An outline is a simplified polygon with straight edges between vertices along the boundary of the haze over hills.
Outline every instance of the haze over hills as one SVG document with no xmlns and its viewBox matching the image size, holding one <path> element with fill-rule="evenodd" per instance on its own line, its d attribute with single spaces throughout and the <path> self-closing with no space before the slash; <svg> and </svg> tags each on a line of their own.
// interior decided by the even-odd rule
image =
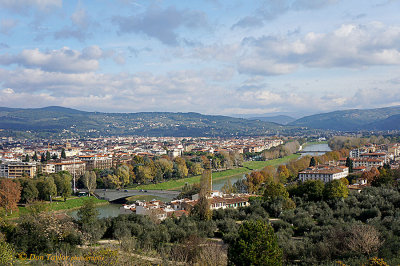
<svg viewBox="0 0 400 266">
<path fill-rule="evenodd" d="M 290 123 L 288 125 L 299 127 L 306 127 L 318 129 L 346 131 L 365 130 L 400 130 L 400 124 L 395 121 L 399 121 L 400 110 L 400 106 L 396 106 L 394 107 L 390 107 L 371 109 L 355 109 L 331 112 L 307 116 Z"/>
<path fill-rule="evenodd" d="M 277 123 L 283 125 L 287 125 L 287 124 L 296 120 L 295 118 L 285 115 L 278 115 L 276 116 L 268 116 L 252 117 L 248 119 L 251 120 L 258 120 L 262 121 L 269 122 Z"/>
<path fill-rule="evenodd" d="M 6 131 L 14 131 L 23 132 L 30 131 L 34 133 L 39 133 L 43 136 L 56 134 L 66 136 L 87 136 L 134 135 L 163 136 L 246 136 L 273 134 L 278 130 L 282 130 L 284 127 L 274 123 L 223 116 L 209 115 L 204 115 L 196 113 L 145 112 L 135 113 L 116 113 L 86 112 L 68 108 L 53 106 L 52 107 L 24 109 L 20 108 L 0 108 L 0 128 Z"/>
</svg>

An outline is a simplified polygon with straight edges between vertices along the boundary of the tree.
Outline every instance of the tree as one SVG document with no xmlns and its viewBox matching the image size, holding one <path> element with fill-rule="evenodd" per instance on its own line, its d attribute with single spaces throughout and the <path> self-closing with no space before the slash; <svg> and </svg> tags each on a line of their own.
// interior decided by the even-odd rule
<svg viewBox="0 0 400 266">
<path fill-rule="evenodd" d="M 34 201 L 38 198 L 39 192 L 37 188 L 36 187 L 36 181 L 29 178 L 25 179 L 21 179 L 20 182 L 22 188 L 21 193 L 21 202 L 26 203 L 30 203 Z"/>
<path fill-rule="evenodd" d="M 193 163 L 190 167 L 189 172 L 193 175 L 200 175 L 202 173 L 203 169 L 202 164 L 197 162 L 198 163 Z"/>
<path fill-rule="evenodd" d="M 380 240 L 380 235 L 379 231 L 370 225 L 362 224 L 356 224 L 358 225 L 353 225 L 349 231 L 350 235 L 345 239 L 344 243 L 347 249 L 353 251 L 357 254 L 364 254 L 368 256 L 377 251 L 382 244 L 384 242 Z"/>
<path fill-rule="evenodd" d="M 306 197 L 308 201 L 309 200 L 314 201 L 318 201 L 322 199 L 323 195 L 324 188 L 324 184 L 323 181 L 319 180 L 308 180 L 299 186 L 299 195 L 297 196 Z"/>
<path fill-rule="evenodd" d="M 0 265 L 14 265 L 15 257 L 15 251 L 12 246 L 13 245 L 8 244 L 4 239 L 1 239 L 0 242 Z"/>
<path fill-rule="evenodd" d="M 29 162 L 30 160 L 30 158 L 28 154 L 27 153 L 24 159 L 25 162 Z"/>
<path fill-rule="evenodd" d="M 45 161 L 50 161 L 51 157 L 51 155 L 49 151 L 46 152 Z"/>
<path fill-rule="evenodd" d="M 159 180 L 166 179 L 168 179 L 172 177 L 173 169 L 173 162 L 167 159 L 163 158 L 156 160 L 154 164 L 155 164 L 156 170 L 156 174 L 155 178 Z"/>
<path fill-rule="evenodd" d="M 273 228 L 266 221 L 256 220 L 251 220 L 245 222 L 240 226 L 237 239 L 230 244 L 228 250 L 228 265 L 234 265 L 282 265 L 282 251 L 279 247 Z"/>
<path fill-rule="evenodd" d="M 40 162 L 42 163 L 46 162 L 46 158 L 44 153 L 40 155 L 42 156 L 41 157 Z"/>
<path fill-rule="evenodd" d="M 191 212 L 191 216 L 192 215 L 199 217 L 199 219 L 204 220 L 210 220 L 212 217 L 212 211 L 210 207 L 211 204 L 209 199 L 210 193 L 212 189 L 211 184 L 212 175 L 211 173 L 211 169 L 205 169 L 200 180 L 200 186 L 199 199 L 197 203 L 194 207 Z"/>
<path fill-rule="evenodd" d="M 245 184 L 246 182 L 248 192 L 251 193 L 256 193 L 259 189 L 264 181 L 264 177 L 263 176 L 260 172 L 256 171 L 254 171 L 249 174 L 246 174 L 246 179 Z"/>
<path fill-rule="evenodd" d="M 93 171 L 86 171 L 83 177 L 83 181 L 85 186 L 88 190 L 89 194 L 89 196 L 93 193 L 96 187 L 96 173 Z"/>
<path fill-rule="evenodd" d="M 106 175 L 108 176 L 103 177 L 103 180 L 105 188 L 120 188 L 121 184 L 119 179 L 116 175 L 110 174 Z"/>
<path fill-rule="evenodd" d="M 333 180 L 325 185 L 323 193 L 325 199 L 344 198 L 348 197 L 349 191 L 347 187 L 342 181 L 338 180 Z"/>
<path fill-rule="evenodd" d="M 17 204 L 20 199 L 21 193 L 21 188 L 19 184 L 9 179 L 4 179 L 0 181 L 0 206 L 4 208 L 6 216 L 10 210 L 11 215 L 13 210 L 17 209 Z"/>
<path fill-rule="evenodd" d="M 127 165 L 122 165 L 117 168 L 117 172 L 116 173 L 119 178 L 121 182 L 122 186 L 128 185 L 130 181 L 129 168 Z"/>
<path fill-rule="evenodd" d="M 57 194 L 60 196 L 64 197 L 64 200 L 66 200 L 66 198 L 72 194 L 72 184 L 71 186 L 72 176 L 67 172 L 60 172 L 55 175 L 54 176 L 54 181 L 56 185 L 57 189 Z"/>
<path fill-rule="evenodd" d="M 44 200 L 49 200 L 53 197 L 57 195 L 57 186 L 55 185 L 54 178 L 50 176 L 42 178 L 37 182 L 37 188 L 39 192 L 39 199 Z"/>
<path fill-rule="evenodd" d="M 32 159 L 32 160 L 37 161 L 38 159 L 36 151 L 35 151 L 33 156 Z"/>
<path fill-rule="evenodd" d="M 56 160 L 58 159 L 58 156 L 55 152 L 51 157 L 51 159 Z"/>
<path fill-rule="evenodd" d="M 316 161 L 314 157 L 311 157 L 309 165 L 309 167 L 313 167 L 316 166 Z"/>
<path fill-rule="evenodd" d="M 64 148 L 62 148 L 61 154 L 61 158 L 64 159 L 66 159 L 66 153 Z"/>
<path fill-rule="evenodd" d="M 232 184 L 229 178 L 228 180 L 223 186 L 221 189 L 221 191 L 225 194 L 229 194 L 234 193 L 236 192 L 236 188 L 232 186 Z"/>
<path fill-rule="evenodd" d="M 348 167 L 349 167 L 349 173 L 352 173 L 353 171 L 353 162 L 350 157 L 348 157 L 346 158 L 346 162 L 345 166 Z"/>
<path fill-rule="evenodd" d="M 88 241 L 92 243 L 96 242 L 97 240 L 101 238 L 101 237 L 104 232 L 98 219 L 99 211 L 96 209 L 95 204 L 93 198 L 85 201 L 84 202 L 82 207 L 78 210 L 77 215 L 79 224 L 81 225 L 82 231 L 86 233 L 88 237 Z"/>
<path fill-rule="evenodd" d="M 285 183 L 286 183 L 286 182 L 289 177 L 290 173 L 286 166 L 287 165 L 279 165 L 277 171 L 278 177 L 280 181 L 280 182 Z"/>
<path fill-rule="evenodd" d="M 279 183 L 269 182 L 265 185 L 264 198 L 267 201 L 272 201 L 278 198 L 287 199 L 289 198 L 289 194 L 283 184 Z"/>
</svg>

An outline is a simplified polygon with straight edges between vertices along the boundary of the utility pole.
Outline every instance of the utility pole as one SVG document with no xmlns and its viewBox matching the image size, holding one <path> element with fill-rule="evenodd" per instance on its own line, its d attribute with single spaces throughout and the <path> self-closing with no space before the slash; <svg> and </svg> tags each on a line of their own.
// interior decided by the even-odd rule
<svg viewBox="0 0 400 266">
<path fill-rule="evenodd" d="M 213 190 L 212 183 L 212 159 L 210 159 L 210 185 L 209 183 L 210 188 L 209 186 L 210 191 L 209 191 L 211 195 L 211 191 Z"/>
<path fill-rule="evenodd" d="M 73 189 L 75 195 L 76 193 L 76 175 L 75 160 L 76 160 L 74 157 L 73 162 L 73 169 L 74 167 L 73 176 Z"/>
</svg>

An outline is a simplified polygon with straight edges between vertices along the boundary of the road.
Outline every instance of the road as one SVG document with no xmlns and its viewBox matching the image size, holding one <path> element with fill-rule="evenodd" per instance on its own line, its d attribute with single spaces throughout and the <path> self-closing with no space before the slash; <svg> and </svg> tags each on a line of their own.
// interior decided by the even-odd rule
<svg viewBox="0 0 400 266">
<path fill-rule="evenodd" d="M 114 201 L 120 199 L 138 195 L 148 195 L 164 197 L 169 197 L 173 198 L 179 195 L 180 192 L 176 191 L 158 190 L 149 190 L 146 192 L 142 190 L 128 190 L 122 189 L 118 190 L 114 189 L 95 189 L 95 194 L 100 198 L 110 201 Z"/>
</svg>

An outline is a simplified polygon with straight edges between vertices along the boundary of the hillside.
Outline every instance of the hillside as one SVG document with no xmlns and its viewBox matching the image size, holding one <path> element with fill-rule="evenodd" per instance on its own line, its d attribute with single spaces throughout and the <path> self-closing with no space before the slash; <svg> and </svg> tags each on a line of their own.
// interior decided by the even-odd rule
<svg viewBox="0 0 400 266">
<path fill-rule="evenodd" d="M 400 114 L 400 105 L 395 107 L 391 107 L 372 109 L 357 109 L 338 111 L 307 116 L 290 123 L 288 125 L 294 126 L 328 130 L 350 131 L 359 130 L 387 130 L 386 125 L 383 121 L 391 116 L 398 115 Z M 391 121 L 387 121 L 388 124 Z"/>
<path fill-rule="evenodd" d="M 393 115 L 383 120 L 377 121 L 373 123 L 366 125 L 365 128 L 372 130 L 400 130 L 400 114 L 396 115 Z"/>
<path fill-rule="evenodd" d="M 225 116 L 205 115 L 194 113 L 147 112 L 135 113 L 114 113 L 86 112 L 73 109 L 53 106 L 53 107 L 23 109 L 21 108 L 0 108 L 0 128 L 3 134 L 19 132 L 20 133 L 30 131 L 30 133 L 42 136 L 76 136 L 83 137 L 88 136 L 95 137 L 99 136 L 122 135 L 172 136 L 249 136 L 271 134 L 285 128 L 277 124 L 268 122 L 235 118 Z"/>
<path fill-rule="evenodd" d="M 259 116 L 261 117 L 253 117 L 248 119 L 251 120 L 258 120 L 267 122 L 271 122 L 283 125 L 285 125 L 296 120 L 295 118 L 289 116 L 283 115 L 278 115 L 276 116 L 271 116 L 265 117 Z"/>
</svg>

